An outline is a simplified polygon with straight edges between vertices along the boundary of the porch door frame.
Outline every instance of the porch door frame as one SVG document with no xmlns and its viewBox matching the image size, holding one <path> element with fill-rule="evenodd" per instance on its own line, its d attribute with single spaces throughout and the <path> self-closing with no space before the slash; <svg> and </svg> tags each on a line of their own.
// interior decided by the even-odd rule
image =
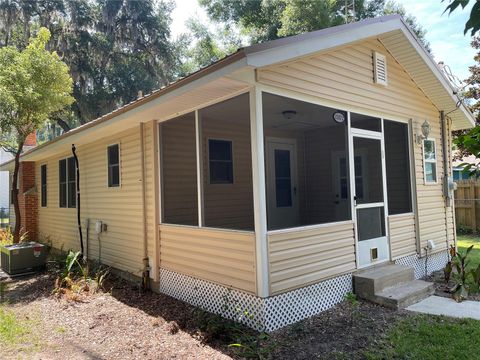
<svg viewBox="0 0 480 360">
<path fill-rule="evenodd" d="M 354 224 L 355 246 L 355 253 L 357 268 L 360 269 L 387 262 L 391 260 L 390 241 L 388 223 L 388 199 L 386 177 L 385 145 L 384 140 L 384 119 L 380 117 L 381 125 L 381 132 L 352 128 L 351 121 L 350 112 L 347 113 L 348 129 L 348 147 L 349 163 L 350 189 L 350 194 L 352 217 Z M 380 141 L 381 151 L 382 185 L 383 183 L 383 202 L 379 203 L 370 203 L 358 205 L 355 204 L 355 180 L 354 157 L 354 137 Z M 379 206 L 383 206 L 384 212 L 384 218 L 385 236 L 388 256 L 385 260 L 367 264 L 361 265 L 359 257 L 360 253 L 360 249 L 357 218 L 357 209 L 381 207 Z"/>
<path fill-rule="evenodd" d="M 298 195 L 299 191 L 298 186 L 298 169 L 297 146 L 297 140 L 293 138 L 265 137 L 266 178 L 267 206 L 267 219 L 271 218 L 268 222 L 276 226 L 278 222 L 277 220 L 287 216 L 292 223 L 290 227 L 294 227 L 298 226 L 299 220 L 299 206 Z M 291 191 L 291 206 L 284 209 L 276 207 L 276 177 L 275 158 L 274 154 L 276 149 L 286 150 L 290 152 L 290 169 Z M 280 215 L 278 219 L 274 219 L 274 214 Z"/>
</svg>

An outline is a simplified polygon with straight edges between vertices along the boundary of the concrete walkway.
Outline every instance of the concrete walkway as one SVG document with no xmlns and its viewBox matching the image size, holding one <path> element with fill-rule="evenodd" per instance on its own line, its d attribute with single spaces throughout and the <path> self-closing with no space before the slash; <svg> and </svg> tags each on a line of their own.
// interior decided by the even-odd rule
<svg viewBox="0 0 480 360">
<path fill-rule="evenodd" d="M 431 296 L 423 300 L 406 308 L 406 310 L 421 313 L 436 315 L 442 315 L 459 318 L 470 318 L 480 320 L 480 302 L 476 301 L 465 301 L 458 303 L 450 298 L 435 296 Z"/>
</svg>

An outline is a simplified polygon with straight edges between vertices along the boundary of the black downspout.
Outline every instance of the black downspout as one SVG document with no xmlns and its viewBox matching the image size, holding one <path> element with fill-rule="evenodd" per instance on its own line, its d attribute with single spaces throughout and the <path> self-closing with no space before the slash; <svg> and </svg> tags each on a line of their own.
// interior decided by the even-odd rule
<svg viewBox="0 0 480 360">
<path fill-rule="evenodd" d="M 82 235 L 81 219 L 80 198 L 80 182 L 79 163 L 78 158 L 76 154 L 76 149 L 74 144 L 72 144 L 72 152 L 75 160 L 76 168 L 76 195 L 77 221 L 80 241 L 81 255 L 84 256 L 83 233 Z"/>
</svg>

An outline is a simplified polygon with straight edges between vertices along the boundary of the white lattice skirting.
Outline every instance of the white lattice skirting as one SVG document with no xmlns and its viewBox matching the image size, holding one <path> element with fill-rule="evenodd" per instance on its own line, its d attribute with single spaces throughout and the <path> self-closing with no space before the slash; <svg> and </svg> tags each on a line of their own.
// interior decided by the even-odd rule
<svg viewBox="0 0 480 360">
<path fill-rule="evenodd" d="M 448 251 L 443 251 L 421 258 L 417 255 L 412 255 L 395 260 L 395 263 L 401 265 L 410 266 L 414 268 L 415 272 L 415 278 L 418 279 L 430 274 L 435 271 L 440 270 L 444 268 L 449 259 Z M 425 263 L 428 266 L 425 269 Z"/>
<path fill-rule="evenodd" d="M 243 323 L 257 330 L 272 331 L 287 325 L 320 313 L 332 307 L 343 300 L 345 295 L 352 290 L 352 274 L 347 274 L 299 289 L 264 299 L 239 291 L 164 269 L 160 271 L 160 292 L 186 302 L 203 309 Z"/>
<path fill-rule="evenodd" d="M 263 299 L 234 289 L 167 270 L 161 268 L 160 277 L 160 292 L 181 300 L 205 310 L 240 322 L 259 331 L 272 331 L 322 312 L 341 302 L 347 293 L 352 291 L 352 274 L 347 274 L 275 296 Z M 425 257 L 420 258 L 416 254 L 395 260 L 396 264 L 414 267 L 416 279 L 425 276 Z M 427 273 L 442 269 L 448 260 L 448 254 L 446 251 L 430 255 L 427 262 Z"/>
</svg>

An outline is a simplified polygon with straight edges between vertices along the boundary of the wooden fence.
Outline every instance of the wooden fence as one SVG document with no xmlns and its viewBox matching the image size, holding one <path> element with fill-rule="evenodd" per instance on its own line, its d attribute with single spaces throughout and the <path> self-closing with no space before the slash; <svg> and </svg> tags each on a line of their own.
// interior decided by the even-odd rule
<svg viewBox="0 0 480 360">
<path fill-rule="evenodd" d="M 480 225 L 480 179 L 471 179 L 467 180 L 457 180 L 457 189 L 454 196 L 455 200 L 455 213 L 457 229 L 462 228 L 469 229 L 475 232 L 479 231 Z"/>
</svg>

